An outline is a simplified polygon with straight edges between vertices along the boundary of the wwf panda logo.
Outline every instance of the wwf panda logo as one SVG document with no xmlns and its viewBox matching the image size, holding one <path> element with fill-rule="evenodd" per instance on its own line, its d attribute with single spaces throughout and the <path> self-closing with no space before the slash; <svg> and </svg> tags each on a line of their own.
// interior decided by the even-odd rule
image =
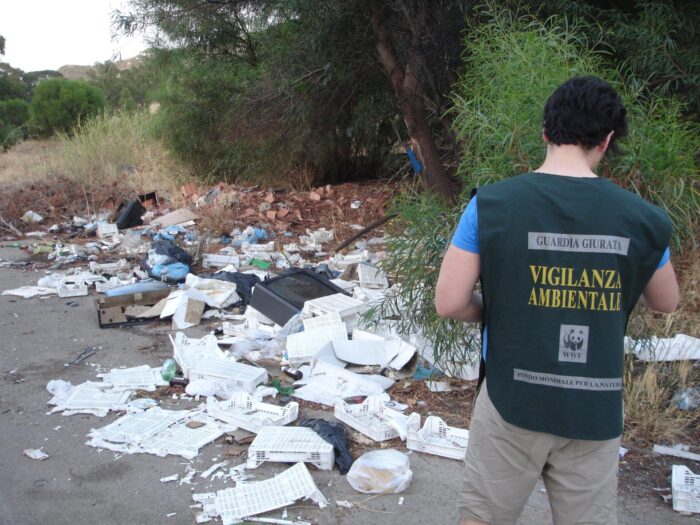
<svg viewBox="0 0 700 525">
<path fill-rule="evenodd" d="M 580 329 L 571 329 L 565 333 L 563 341 L 565 347 L 570 350 L 575 351 L 580 351 L 583 346 L 585 338 L 584 331 Z"/>
</svg>

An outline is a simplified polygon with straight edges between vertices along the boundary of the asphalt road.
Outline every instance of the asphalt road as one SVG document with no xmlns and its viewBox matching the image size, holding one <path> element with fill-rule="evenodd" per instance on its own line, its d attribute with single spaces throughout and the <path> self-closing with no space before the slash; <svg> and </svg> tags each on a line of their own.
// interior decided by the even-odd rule
<svg viewBox="0 0 700 525">
<path fill-rule="evenodd" d="M 78 307 L 68 306 L 65 298 L 27 299 L 0 295 L 0 524 L 194 524 L 192 493 L 208 492 L 231 486 L 221 480 L 209 481 L 196 475 L 192 485 L 159 482 L 159 478 L 178 473 L 182 477 L 189 464 L 200 472 L 222 459 L 227 447 L 220 440 L 204 447 L 193 462 L 176 456 L 122 455 L 85 445 L 90 429 L 106 425 L 117 417 L 111 413 L 103 418 L 87 415 L 49 414 L 47 383 L 52 379 L 64 379 L 75 384 L 96 379 L 96 374 L 114 367 L 147 364 L 155 367 L 172 354 L 166 328 L 99 329 L 92 297 L 77 298 Z M 406 493 L 371 498 L 355 492 L 337 470 L 328 472 L 309 467 L 315 482 L 331 504 L 322 510 L 304 501 L 288 509 L 289 520 L 299 517 L 321 524 L 350 525 L 372 523 L 394 525 L 458 523 L 456 500 L 462 469 L 462 462 L 414 453 L 410 457 L 414 478 Z M 696 524 L 698 517 L 682 517 L 659 501 L 619 496 L 620 524 Z M 551 523 L 546 496 L 540 483 L 532 495 L 519 523 L 531 525 Z M 0 269 L 0 290 L 34 284 L 44 272 Z M 267 464 L 252 472 L 257 480 L 266 479 L 286 466 L 278 464 Z M 87 346 L 98 347 L 98 352 L 79 365 L 64 367 Z M 51 458 L 41 461 L 28 459 L 22 450 L 41 447 Z M 16 249 L 0 249 L 0 259 L 21 259 L 24 253 Z M 163 408 L 191 408 L 193 402 L 166 400 Z M 337 505 L 335 500 L 346 500 L 361 505 L 348 509 Z M 202 326 L 187 331 L 191 337 L 204 334 Z M 244 462 L 241 457 L 233 459 L 228 466 Z M 282 510 L 267 515 L 281 519 Z"/>
</svg>

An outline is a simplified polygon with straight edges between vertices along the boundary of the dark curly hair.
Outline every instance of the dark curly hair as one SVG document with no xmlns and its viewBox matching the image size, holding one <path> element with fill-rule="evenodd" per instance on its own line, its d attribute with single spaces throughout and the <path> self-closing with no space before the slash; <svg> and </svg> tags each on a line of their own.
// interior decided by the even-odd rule
<svg viewBox="0 0 700 525">
<path fill-rule="evenodd" d="M 550 143 L 557 145 L 570 144 L 579 145 L 586 149 L 590 149 L 600 144 L 610 131 L 614 131 L 609 147 L 612 152 L 620 152 L 615 142 L 627 135 L 626 110 L 619 95 L 607 82 L 593 76 L 571 78 L 555 90 L 545 104 L 543 127 Z"/>
</svg>

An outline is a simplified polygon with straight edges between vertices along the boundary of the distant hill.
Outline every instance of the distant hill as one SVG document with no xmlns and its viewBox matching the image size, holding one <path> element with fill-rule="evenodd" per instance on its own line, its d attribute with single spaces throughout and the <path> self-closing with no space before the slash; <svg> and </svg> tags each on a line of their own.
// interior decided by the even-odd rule
<svg viewBox="0 0 700 525">
<path fill-rule="evenodd" d="M 88 80 L 88 73 L 94 66 L 74 65 L 64 65 L 57 69 L 66 79 L 75 80 Z M 114 63 L 119 70 L 126 70 L 134 68 L 138 66 L 142 63 L 142 54 L 135 57 L 119 60 Z"/>
</svg>

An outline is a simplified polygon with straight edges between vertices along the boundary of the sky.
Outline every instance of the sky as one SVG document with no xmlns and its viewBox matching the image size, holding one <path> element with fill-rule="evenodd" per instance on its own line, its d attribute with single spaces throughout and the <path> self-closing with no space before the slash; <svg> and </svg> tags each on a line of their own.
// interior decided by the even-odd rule
<svg viewBox="0 0 700 525">
<path fill-rule="evenodd" d="M 125 0 L 0 0 L 0 34 L 6 39 L 4 56 L 0 56 L 0 60 L 24 71 L 55 70 L 64 65 L 88 65 L 116 58 L 124 59 L 134 57 L 147 47 L 141 34 L 130 39 L 120 35 L 113 39 L 110 14 L 115 9 L 125 10 Z"/>
</svg>

